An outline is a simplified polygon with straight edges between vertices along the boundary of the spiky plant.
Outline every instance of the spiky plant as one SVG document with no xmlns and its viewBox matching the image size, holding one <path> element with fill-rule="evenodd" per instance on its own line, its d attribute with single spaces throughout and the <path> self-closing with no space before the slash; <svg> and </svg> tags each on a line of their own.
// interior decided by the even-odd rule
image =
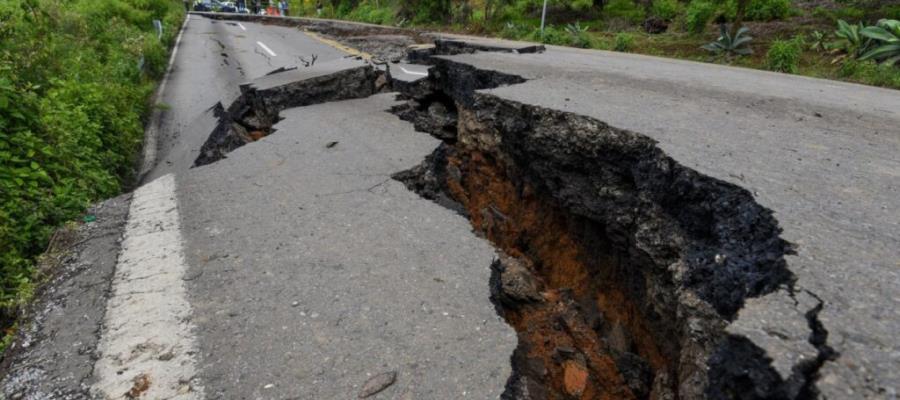
<svg viewBox="0 0 900 400">
<path fill-rule="evenodd" d="M 750 30 L 746 27 L 739 28 L 733 35 L 724 23 L 720 27 L 720 34 L 717 40 L 701 47 L 716 54 L 743 55 L 753 54 L 748 44 L 753 38 L 748 34 Z"/>
<path fill-rule="evenodd" d="M 875 60 L 890 66 L 900 61 L 900 21 L 894 20 L 882 19 L 874 26 L 866 27 L 860 30 L 860 34 L 875 42 L 874 47 L 860 56 L 859 60 Z"/>
</svg>

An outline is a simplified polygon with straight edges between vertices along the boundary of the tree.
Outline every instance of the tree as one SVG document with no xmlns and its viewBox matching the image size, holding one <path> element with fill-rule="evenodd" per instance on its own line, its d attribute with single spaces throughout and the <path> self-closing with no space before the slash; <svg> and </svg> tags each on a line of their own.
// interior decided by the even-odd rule
<svg viewBox="0 0 900 400">
<path fill-rule="evenodd" d="M 736 0 L 736 12 L 735 19 L 732 25 L 730 33 L 732 37 L 736 37 L 738 32 L 742 26 L 746 11 L 748 5 L 750 0 Z"/>
</svg>

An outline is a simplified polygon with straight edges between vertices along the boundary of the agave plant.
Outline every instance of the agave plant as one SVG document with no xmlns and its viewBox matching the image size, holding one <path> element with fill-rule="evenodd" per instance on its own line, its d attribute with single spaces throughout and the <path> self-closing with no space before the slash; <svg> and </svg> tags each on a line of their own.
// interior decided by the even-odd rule
<svg viewBox="0 0 900 400">
<path fill-rule="evenodd" d="M 825 34 L 822 32 L 817 30 L 812 32 L 809 36 L 809 49 L 813 51 L 819 52 L 823 51 L 826 47 L 825 38 Z"/>
<path fill-rule="evenodd" d="M 833 53 L 844 53 L 836 58 L 831 62 L 838 62 L 849 56 L 855 58 L 860 56 L 870 47 L 870 39 L 860 33 L 866 28 L 861 22 L 856 25 L 852 25 L 843 20 L 838 20 L 838 29 L 834 32 L 838 39 L 828 45 Z"/>
<path fill-rule="evenodd" d="M 566 25 L 565 30 L 571 35 L 576 36 L 587 32 L 589 28 L 588 26 L 584 26 L 582 27 L 579 22 L 575 22 L 574 24 L 570 23 L 571 24 Z"/>
<path fill-rule="evenodd" d="M 876 42 L 874 47 L 860 56 L 859 60 L 867 60 L 872 59 L 887 65 L 893 65 L 900 60 L 900 21 L 894 20 L 882 19 L 874 26 L 866 27 L 860 30 L 860 34 Z"/>
<path fill-rule="evenodd" d="M 732 36 L 729 31 L 728 27 L 723 23 L 720 27 L 720 35 L 717 40 L 701 47 L 716 54 L 726 54 L 747 55 L 753 53 L 749 47 L 749 43 L 753 38 L 748 35 L 749 29 L 746 27 L 742 27 Z"/>
</svg>

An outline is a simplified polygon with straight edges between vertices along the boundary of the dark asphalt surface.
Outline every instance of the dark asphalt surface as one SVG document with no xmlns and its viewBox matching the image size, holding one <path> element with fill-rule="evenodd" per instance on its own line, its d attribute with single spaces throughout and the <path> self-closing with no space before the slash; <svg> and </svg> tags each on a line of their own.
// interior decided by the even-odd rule
<svg viewBox="0 0 900 400">
<path fill-rule="evenodd" d="M 184 279 L 193 311 L 200 377 L 208 398 L 258 399 L 313 398 L 354 398 L 370 376 L 396 370 L 397 382 L 373 398 L 497 398 L 508 378 L 516 333 L 497 316 L 488 298 L 489 265 L 495 256 L 492 246 L 472 233 L 468 220 L 412 193 L 389 175 L 417 165 L 438 143 L 385 111 L 396 103 L 391 94 L 284 110 L 276 133 L 231 152 L 226 159 L 198 168 L 189 168 L 217 121 L 210 110 L 218 101 L 227 106 L 239 93 L 239 86 L 279 67 L 301 66 L 315 54 L 319 64 L 343 57 L 343 53 L 293 28 L 211 20 L 194 15 L 188 23 L 166 89 L 157 164 L 144 181 L 175 173 L 188 272 Z M 550 47 L 544 54 L 478 54 L 451 56 L 451 60 L 527 78 L 528 82 L 484 92 L 506 99 L 586 115 L 654 138 L 668 155 L 687 167 L 751 190 L 759 203 L 771 209 L 798 252 L 787 259 L 802 292 L 792 297 L 782 290 L 749 302 L 728 330 L 747 337 L 767 351 L 780 374 L 814 353 L 804 315 L 821 300 L 825 303 L 819 317 L 839 358 L 823 365 L 817 386 L 827 398 L 896 398 L 900 376 L 900 218 L 900 96 L 897 91 L 749 70 L 624 54 Z M 34 357 L 18 361 L 20 375 L 4 377 L 0 399 L 46 376 L 60 376 L 58 389 L 89 381 L 90 358 L 106 289 L 81 284 L 110 274 L 116 233 L 121 231 L 127 201 L 111 210 L 108 239 L 89 243 L 93 250 L 78 257 L 98 269 L 60 286 L 73 305 L 46 309 L 48 328 L 37 326 Z M 26 398 L 70 398 L 45 385 Z M 73 313 L 85 315 L 77 322 L 65 322 Z M 88 343 L 72 356 L 73 343 Z"/>
<path fill-rule="evenodd" d="M 531 55 L 485 53 L 447 57 L 453 61 L 524 77 L 530 81 L 485 92 L 508 100 L 591 116 L 616 127 L 641 133 L 659 141 L 660 148 L 680 163 L 709 176 L 739 185 L 753 192 L 760 204 L 773 210 L 784 231 L 782 237 L 795 245 L 797 253 L 787 258 L 789 268 L 798 276 L 798 287 L 825 301 L 819 317 L 829 334 L 828 343 L 842 356 L 824 365 L 818 386 L 828 398 L 892 398 L 900 389 L 900 343 L 896 336 L 900 329 L 900 111 L 900 91 L 752 70 L 627 54 L 551 47 L 546 53 Z M 817 302 L 812 299 L 793 300 L 784 290 L 750 302 L 728 330 L 750 337 L 768 351 L 777 366 L 785 367 L 815 354 L 807 342 L 809 329 L 797 320 Z M 791 374 L 787 368 L 778 369 L 784 375 Z"/>
<path fill-rule="evenodd" d="M 295 29 L 277 26 L 269 26 L 248 22 L 218 21 L 191 14 L 184 31 L 178 54 L 174 61 L 167 88 L 160 101 L 165 109 L 161 117 L 157 162 L 157 167 L 150 171 L 144 180 L 149 181 L 168 173 L 185 171 L 191 166 L 216 123 L 216 119 L 210 109 L 219 101 L 226 107 L 240 94 L 239 85 L 261 77 L 272 71 L 282 67 L 301 67 L 315 55 L 319 64 L 344 57 L 344 53 L 314 39 Z M 277 55 L 273 57 L 256 43 L 264 44 Z"/>
<path fill-rule="evenodd" d="M 191 266 L 186 278 L 200 352 L 199 366 L 206 395 L 212 398 L 355 398 L 370 376 L 396 370 L 397 382 L 375 398 L 498 398 L 511 372 L 509 358 L 516 344 L 516 333 L 498 317 L 489 299 L 488 283 L 494 251 L 487 242 L 475 236 L 464 218 L 414 194 L 389 176 L 419 164 L 439 143 L 385 111 L 395 104 L 391 93 L 363 100 L 331 103 L 285 111 L 275 134 L 230 153 L 226 159 L 201 168 L 189 168 L 216 121 L 209 107 L 219 100 L 227 107 L 243 82 L 254 81 L 254 87 L 263 88 L 317 75 L 305 74 L 299 58 L 317 54 L 316 71 L 330 71 L 329 62 L 345 55 L 295 29 L 244 22 L 214 21 L 192 16 L 164 100 L 171 106 L 160 142 L 161 161 L 145 180 L 176 172 L 187 263 Z M 300 70 L 263 77 L 269 70 L 299 65 Z M 264 42 L 277 56 L 268 56 L 255 42 Z M 358 63 L 336 63 L 333 68 L 355 68 Z M 425 71 L 420 65 L 409 71 Z"/>
</svg>

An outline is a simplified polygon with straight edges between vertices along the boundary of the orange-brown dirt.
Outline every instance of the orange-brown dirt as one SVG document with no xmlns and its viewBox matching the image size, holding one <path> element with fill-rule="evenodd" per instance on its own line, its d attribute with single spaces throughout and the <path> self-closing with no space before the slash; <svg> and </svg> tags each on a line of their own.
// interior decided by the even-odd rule
<svg viewBox="0 0 900 400">
<path fill-rule="evenodd" d="M 543 301 L 506 310 L 504 317 L 518 331 L 520 343 L 524 342 L 530 364 L 541 362 L 542 382 L 547 386 L 550 398 L 607 399 L 623 399 L 636 398 L 616 364 L 613 351 L 635 353 L 647 362 L 654 373 L 671 369 L 677 356 L 662 354 L 638 306 L 621 287 L 615 258 L 610 256 L 598 260 L 594 251 L 589 260 L 573 226 L 571 217 L 552 204 L 551 200 L 539 196 L 528 184 L 510 179 L 512 170 L 489 154 L 460 144 L 448 158 L 448 170 L 459 170 L 458 174 L 448 174 L 446 185 L 451 195 L 466 208 L 474 228 L 510 256 L 525 260 L 541 283 Z M 602 320 L 603 329 L 596 329 L 588 314 L 592 309 Z M 561 359 L 560 349 L 574 349 L 578 356 Z M 597 331 L 607 332 L 606 338 Z"/>
</svg>

